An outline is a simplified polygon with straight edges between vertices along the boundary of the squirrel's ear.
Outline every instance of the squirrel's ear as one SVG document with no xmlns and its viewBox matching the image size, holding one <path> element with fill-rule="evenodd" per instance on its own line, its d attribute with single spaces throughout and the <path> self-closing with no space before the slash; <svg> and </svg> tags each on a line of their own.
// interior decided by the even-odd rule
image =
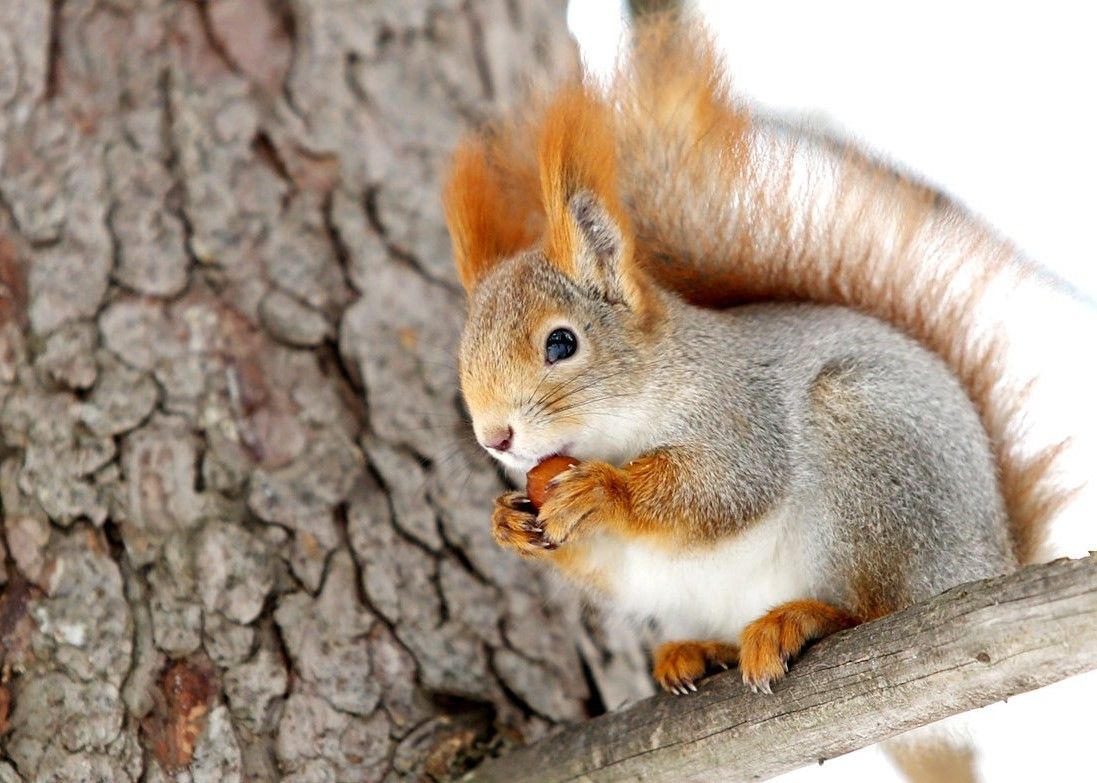
<svg viewBox="0 0 1097 783">
<path fill-rule="evenodd" d="M 560 89 L 546 109 L 538 142 L 538 154 L 543 203 L 546 220 L 545 251 L 549 261 L 574 280 L 592 288 L 607 299 L 634 305 L 638 294 L 634 279 L 637 273 L 633 266 L 631 228 L 617 195 L 616 148 L 612 108 L 587 85 L 578 84 Z"/>
<path fill-rule="evenodd" d="M 579 191 L 569 198 L 568 210 L 577 230 L 572 259 L 575 278 L 598 291 L 606 300 L 630 303 L 629 252 L 622 229 L 612 217 L 602 202 L 590 191 Z"/>
<path fill-rule="evenodd" d="M 484 140 L 471 136 L 459 145 L 453 156 L 443 198 L 447 225 L 449 229 L 458 276 L 466 291 L 471 292 L 483 276 L 503 260 L 533 245 L 538 237 L 543 223 L 536 191 L 516 186 L 514 177 L 507 177 L 501 168 L 503 162 L 496 160 Z"/>
</svg>

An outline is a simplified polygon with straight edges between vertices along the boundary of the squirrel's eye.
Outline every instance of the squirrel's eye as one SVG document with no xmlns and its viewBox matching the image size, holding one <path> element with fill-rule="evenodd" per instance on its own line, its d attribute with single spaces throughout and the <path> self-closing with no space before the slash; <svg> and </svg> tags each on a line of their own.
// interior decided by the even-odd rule
<svg viewBox="0 0 1097 783">
<path fill-rule="evenodd" d="M 574 333 L 570 329 L 559 328 L 552 331 L 546 340 L 545 353 L 546 360 L 550 365 L 573 355 L 577 348 L 577 339 Z"/>
</svg>

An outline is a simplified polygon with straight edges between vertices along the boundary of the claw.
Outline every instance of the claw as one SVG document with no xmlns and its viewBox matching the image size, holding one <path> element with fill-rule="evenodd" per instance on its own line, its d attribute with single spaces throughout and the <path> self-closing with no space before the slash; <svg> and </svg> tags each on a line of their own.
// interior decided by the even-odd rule
<svg viewBox="0 0 1097 783">
<path fill-rule="evenodd" d="M 575 470 L 576 465 L 570 465 L 547 482 L 547 487 L 553 488 L 560 484 L 568 474 Z"/>
<path fill-rule="evenodd" d="M 697 689 L 696 685 L 692 682 L 687 682 L 686 685 L 690 691 L 696 693 Z"/>
</svg>

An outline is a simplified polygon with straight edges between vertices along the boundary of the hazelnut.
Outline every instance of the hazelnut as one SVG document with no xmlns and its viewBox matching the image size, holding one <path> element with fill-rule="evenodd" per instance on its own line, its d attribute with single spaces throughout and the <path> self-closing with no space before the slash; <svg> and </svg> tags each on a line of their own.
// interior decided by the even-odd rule
<svg viewBox="0 0 1097 783">
<path fill-rule="evenodd" d="M 547 499 L 550 493 L 549 482 L 565 470 L 580 463 L 578 459 L 564 455 L 555 455 L 545 459 L 527 473 L 526 494 L 535 509 L 539 510 Z"/>
</svg>

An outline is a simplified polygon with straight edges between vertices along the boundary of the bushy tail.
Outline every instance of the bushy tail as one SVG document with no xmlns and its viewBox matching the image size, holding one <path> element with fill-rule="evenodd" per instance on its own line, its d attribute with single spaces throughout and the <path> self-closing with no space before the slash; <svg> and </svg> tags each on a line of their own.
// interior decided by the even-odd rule
<svg viewBox="0 0 1097 783">
<path fill-rule="evenodd" d="M 1027 385 L 1006 375 L 1003 338 L 988 331 L 981 316 L 991 288 L 1018 286 L 1038 272 L 1008 243 L 938 193 L 894 171 L 847 145 L 772 121 L 755 119 L 731 94 L 724 66 L 708 33 L 699 25 L 659 16 L 642 23 L 610 89 L 617 123 L 620 188 L 637 235 L 637 244 L 647 250 L 649 270 L 661 283 L 706 306 L 770 298 L 844 304 L 894 323 L 940 354 L 963 382 L 977 406 L 993 444 L 1017 555 L 1023 563 L 1037 558 L 1049 519 L 1072 495 L 1053 481 L 1052 471 L 1062 445 L 1034 451 L 1026 447 L 1022 411 Z"/>
</svg>

